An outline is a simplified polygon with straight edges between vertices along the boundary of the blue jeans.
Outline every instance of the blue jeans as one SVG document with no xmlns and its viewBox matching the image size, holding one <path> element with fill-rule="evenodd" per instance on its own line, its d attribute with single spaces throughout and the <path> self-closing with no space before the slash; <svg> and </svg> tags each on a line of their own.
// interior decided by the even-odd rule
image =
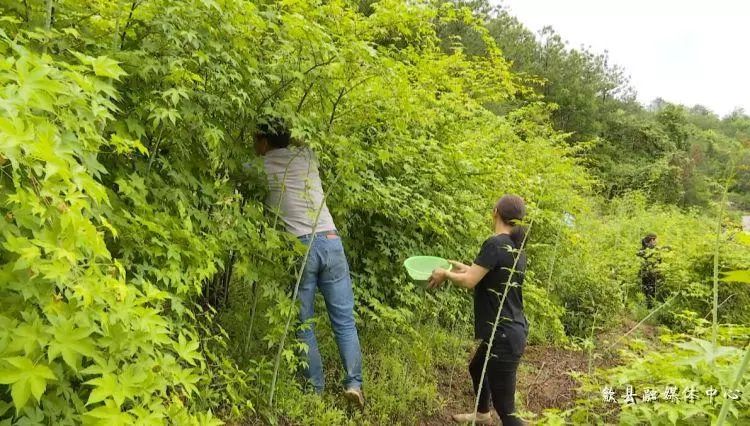
<svg viewBox="0 0 750 426">
<path fill-rule="evenodd" d="M 304 236 L 299 239 L 306 245 L 312 244 L 303 272 L 299 290 L 299 297 L 301 304 L 300 321 L 305 322 L 313 317 L 316 288 L 319 288 L 324 298 L 330 320 L 346 376 L 344 381 L 345 389 L 362 387 L 362 360 L 360 346 L 354 316 L 354 300 L 349 268 L 340 236 L 326 236 L 323 232 L 313 236 Z M 324 378 L 323 365 L 313 327 L 309 325 L 299 332 L 298 336 L 308 347 L 308 367 L 304 373 L 318 393 L 324 389 Z"/>
</svg>

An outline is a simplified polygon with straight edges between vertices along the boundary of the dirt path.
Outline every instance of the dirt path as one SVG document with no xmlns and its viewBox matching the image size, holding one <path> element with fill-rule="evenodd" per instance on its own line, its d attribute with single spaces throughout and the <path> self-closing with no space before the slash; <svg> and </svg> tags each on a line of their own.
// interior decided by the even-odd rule
<svg viewBox="0 0 750 426">
<path fill-rule="evenodd" d="M 536 345 L 528 347 L 522 361 L 522 365 L 519 369 L 518 384 L 518 392 L 522 397 L 524 410 L 538 413 L 547 408 L 565 408 L 574 403 L 576 383 L 568 373 L 572 371 L 586 371 L 588 365 L 585 353 L 558 348 L 551 346 Z M 465 368 L 441 369 L 440 376 L 439 391 L 443 398 L 443 407 L 440 413 L 424 420 L 419 424 L 426 426 L 455 425 L 451 418 L 451 414 L 472 411 L 475 402 L 470 378 Z M 472 353 L 466 353 L 467 365 Z"/>
<path fill-rule="evenodd" d="M 548 345 L 532 345 L 527 347 L 519 370 L 517 391 L 521 396 L 523 410 L 538 413 L 550 408 L 566 409 L 575 404 L 577 383 L 571 376 L 571 372 L 587 372 L 589 368 L 589 355 L 585 352 Z M 440 372 L 439 392 L 443 399 L 443 408 L 439 413 L 421 421 L 419 425 L 428 426 L 455 425 L 451 418 L 451 414 L 473 410 L 474 398 L 471 381 L 466 367 L 442 368 Z M 616 348 L 610 351 L 606 350 L 621 336 L 629 331 L 636 323 L 630 320 L 624 320 L 619 327 L 597 336 L 597 356 L 592 359 L 592 369 L 613 366 L 617 364 Z M 626 339 L 622 339 L 621 344 L 632 338 L 640 338 L 656 342 L 659 332 L 653 327 L 644 323 Z M 466 366 L 472 354 L 466 353 Z M 501 423 L 493 412 L 497 424 Z"/>
</svg>

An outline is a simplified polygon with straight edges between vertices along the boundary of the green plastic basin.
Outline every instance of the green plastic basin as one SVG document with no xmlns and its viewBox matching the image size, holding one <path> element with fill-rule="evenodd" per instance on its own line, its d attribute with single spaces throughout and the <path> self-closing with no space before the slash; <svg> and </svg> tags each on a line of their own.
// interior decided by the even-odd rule
<svg viewBox="0 0 750 426">
<path fill-rule="evenodd" d="M 428 256 L 414 256 L 405 260 L 404 265 L 410 277 L 417 281 L 427 281 L 435 268 L 442 268 L 447 270 L 451 270 L 452 266 L 448 261 L 440 257 Z"/>
</svg>

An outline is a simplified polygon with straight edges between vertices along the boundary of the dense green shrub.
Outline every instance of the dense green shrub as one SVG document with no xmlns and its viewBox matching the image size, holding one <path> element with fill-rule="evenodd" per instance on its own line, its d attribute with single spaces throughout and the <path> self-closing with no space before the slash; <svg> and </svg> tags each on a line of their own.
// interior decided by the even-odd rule
<svg viewBox="0 0 750 426">
<path fill-rule="evenodd" d="M 207 378 L 194 321 L 175 299 L 148 278 L 128 275 L 126 259 L 113 257 L 105 241 L 105 233 L 117 239 L 107 188 L 99 181 L 106 172 L 95 153 L 108 152 L 125 158 L 145 149 L 139 141 L 101 132 L 116 113 L 112 80 L 125 74 L 113 60 L 77 54 L 80 64 L 72 64 L 32 52 L 23 46 L 24 37 L 13 41 L 3 34 L 0 45 L 5 60 L 0 80 L 4 113 L 1 119 L 2 165 L 0 204 L 3 213 L 0 292 L 3 309 L 0 342 L 0 383 L 9 386 L 11 406 L 3 402 L 2 412 L 21 421 L 73 424 L 83 421 L 128 424 L 137 418 L 154 423 L 170 417 L 179 422 L 211 423 L 210 413 L 191 418 L 192 406 L 185 401 L 198 395 Z M 195 287 L 187 286 L 183 292 L 195 291 Z"/>
<path fill-rule="evenodd" d="M 546 107 L 532 103 L 501 118 L 484 109 L 481 104 L 512 99 L 520 90 L 497 49 L 475 58 L 440 51 L 433 21 L 455 19 L 454 11 L 382 1 L 367 18 L 339 1 L 327 4 L 165 1 L 99 4 L 61 1 L 50 10 L 35 2 L 6 9 L 3 107 L 8 118 L 3 130 L 3 296 L 5 329 L 3 382 L 11 387 L 18 416 L 57 422 L 77 422 L 90 417 L 124 423 L 149 411 L 157 420 L 195 413 L 194 422 L 205 421 L 208 407 L 241 416 L 245 400 L 262 409 L 272 386 L 293 390 L 299 345 L 292 342 L 278 352 L 285 361 L 278 384 L 272 381 L 274 358 L 293 307 L 285 290 L 292 280 L 299 250 L 262 211 L 262 177 L 249 149 L 254 121 L 259 114 L 282 115 L 293 124 L 293 132 L 319 152 L 332 210 L 345 236 L 356 284 L 360 319 L 366 336 L 370 329 L 412 332 L 414 315 L 426 315 L 438 324 L 465 324 L 469 312 L 466 292 L 450 291 L 428 295 L 408 284 L 394 267 L 412 253 L 424 251 L 468 260 L 489 231 L 488 218 L 494 200 L 507 191 L 527 196 L 541 231 L 552 226 L 545 217 L 570 203 L 588 182 L 546 122 Z M 225 339 L 218 324 L 212 323 L 209 306 L 216 306 L 231 338 Z M 34 360 L 35 376 L 17 375 Z M 240 375 L 227 355 L 232 353 L 245 372 Z M 544 307 L 544 292 L 536 292 L 534 300 Z"/>
<path fill-rule="evenodd" d="M 487 31 L 472 15 L 445 4 L 384 0 L 362 8 L 345 1 L 320 2 L 219 0 L 105 2 L 0 0 L 0 216 L 0 420 L 13 423 L 215 424 L 215 419 L 339 423 L 346 419 L 377 424 L 411 421 L 438 408 L 435 368 L 462 363 L 471 309 L 468 292 L 454 288 L 432 293 L 408 281 L 399 266 L 408 255 L 425 252 L 471 262 L 489 229 L 493 201 L 506 192 L 525 196 L 530 214 L 528 305 L 532 342 L 559 342 L 588 330 L 594 319 L 624 308 L 634 291 L 637 242 L 648 227 L 686 255 L 667 259 L 669 293 L 680 292 L 685 309 L 703 310 L 709 247 L 699 244 L 704 218 L 670 208 L 649 208 L 634 195 L 604 209 L 589 198 L 594 183 L 574 155 L 579 155 L 551 125 L 555 108 L 542 102 L 511 69 Z M 278 220 L 265 212 L 262 168 L 250 150 L 256 121 L 270 114 L 291 122 L 294 137 L 317 151 L 331 211 L 342 233 L 354 276 L 359 325 L 365 348 L 367 392 L 376 404 L 366 417 L 302 392 L 297 376 L 304 347 L 290 338 L 296 308 L 289 295 L 304 247 L 281 231 Z M 481 56 L 446 47 L 437 30 L 458 23 L 469 27 L 485 46 Z M 737 294 L 720 311 L 727 321 L 745 321 L 746 290 L 727 286 L 721 288 Z M 727 244 L 723 269 L 741 266 L 747 255 Z M 328 359 L 335 359 L 334 346 L 323 320 L 321 346 Z M 573 226 L 566 225 L 565 212 L 577 218 Z M 279 395 L 272 407 L 268 396 Z"/>
<path fill-rule="evenodd" d="M 589 333 L 595 314 L 600 322 L 597 326 L 606 326 L 607 322 L 619 319 L 606 312 L 624 312 L 630 303 L 643 304 L 639 273 L 640 259 L 635 255 L 640 248 L 640 241 L 647 233 L 654 232 L 659 236 L 659 245 L 670 248 L 661 252 L 663 260 L 660 268 L 665 279 L 657 290 L 657 299 L 663 302 L 669 300 L 669 308 L 659 313 L 659 318 L 672 326 L 679 327 L 680 319 L 674 314 L 687 310 L 706 315 L 710 312 L 712 304 L 712 276 L 715 241 L 715 219 L 710 216 L 711 211 L 682 211 L 672 206 L 650 205 L 641 193 L 632 193 L 625 197 L 610 201 L 607 205 L 591 209 L 576 217 L 575 226 L 561 231 L 556 247 L 552 247 L 551 260 L 536 272 L 549 282 L 543 283 L 554 300 L 565 308 L 564 322 L 569 333 L 585 336 Z M 743 284 L 727 282 L 721 285 L 719 291 L 721 307 L 719 311 L 720 322 L 743 324 L 750 321 L 746 310 L 740 307 L 748 301 L 750 290 Z M 737 241 L 738 218 L 728 218 L 720 243 L 720 271 L 729 271 L 743 268 L 750 263 L 750 252 Z M 577 268 L 571 265 L 586 265 Z"/>
</svg>

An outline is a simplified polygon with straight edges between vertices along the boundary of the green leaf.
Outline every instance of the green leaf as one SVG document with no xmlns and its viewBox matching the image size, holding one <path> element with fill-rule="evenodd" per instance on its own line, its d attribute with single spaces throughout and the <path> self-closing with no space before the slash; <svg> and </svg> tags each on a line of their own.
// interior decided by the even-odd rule
<svg viewBox="0 0 750 426">
<path fill-rule="evenodd" d="M 2 359 L 10 365 L 0 368 L 0 384 L 11 385 L 11 395 L 14 405 L 18 411 L 25 406 L 31 395 L 39 402 L 46 389 L 48 381 L 53 381 L 57 379 L 55 375 L 49 367 L 45 364 L 35 364 L 25 357 L 13 357 Z"/>
<path fill-rule="evenodd" d="M 197 350 L 199 347 L 199 343 L 196 341 L 188 341 L 181 332 L 178 338 L 178 342 L 174 343 L 174 347 L 179 356 L 186 361 L 191 365 L 195 365 L 195 360 L 201 358 L 200 354 Z"/>
<path fill-rule="evenodd" d="M 667 410 L 667 416 L 669 420 L 672 424 L 676 424 L 679 419 L 679 412 L 676 408 L 669 407 Z"/>
<path fill-rule="evenodd" d="M 134 419 L 127 413 L 121 411 L 121 409 L 110 400 L 106 400 L 108 401 L 103 405 L 85 413 L 85 417 L 90 417 L 99 421 L 95 424 L 106 424 L 110 426 L 131 425 Z"/>
<path fill-rule="evenodd" d="M 735 270 L 737 271 L 732 271 L 725 273 L 723 277 L 719 280 L 726 282 L 731 282 L 750 283 L 750 270 Z"/>
<path fill-rule="evenodd" d="M 38 353 L 37 351 L 47 345 L 49 337 L 44 331 L 41 320 L 35 316 L 28 316 L 26 320 L 12 329 L 12 339 L 8 348 L 8 352 L 22 351 L 27 356 L 32 357 Z"/>
<path fill-rule="evenodd" d="M 86 384 L 95 386 L 88 398 L 86 405 L 94 404 L 110 398 L 120 407 L 126 398 L 122 393 L 116 377 L 114 374 L 104 374 L 103 376 L 87 381 Z"/>
<path fill-rule="evenodd" d="M 95 353 L 95 347 L 90 337 L 92 330 L 84 328 L 77 328 L 70 322 L 64 322 L 52 328 L 51 333 L 54 337 L 49 346 L 48 353 L 48 357 L 50 362 L 61 355 L 63 359 L 74 371 L 78 370 L 81 358 L 83 356 L 93 357 Z"/>
<path fill-rule="evenodd" d="M 224 424 L 223 421 L 215 417 L 211 411 L 204 413 L 198 413 L 197 417 L 197 421 L 198 425 L 203 426 L 219 426 Z"/>
<path fill-rule="evenodd" d="M 118 80 L 122 76 L 126 74 L 118 64 L 118 62 L 104 56 L 100 56 L 96 58 L 91 60 L 90 62 L 94 71 L 97 76 L 106 77 L 112 78 Z"/>
<path fill-rule="evenodd" d="M 695 356 L 685 356 L 682 360 L 678 361 L 679 364 L 690 365 L 696 365 L 697 363 L 702 361 L 708 364 L 715 362 L 718 359 L 730 356 L 738 350 L 737 348 L 729 346 L 718 346 L 714 347 L 712 343 L 703 339 L 693 338 L 688 342 L 676 343 L 675 346 L 695 353 Z"/>
</svg>

